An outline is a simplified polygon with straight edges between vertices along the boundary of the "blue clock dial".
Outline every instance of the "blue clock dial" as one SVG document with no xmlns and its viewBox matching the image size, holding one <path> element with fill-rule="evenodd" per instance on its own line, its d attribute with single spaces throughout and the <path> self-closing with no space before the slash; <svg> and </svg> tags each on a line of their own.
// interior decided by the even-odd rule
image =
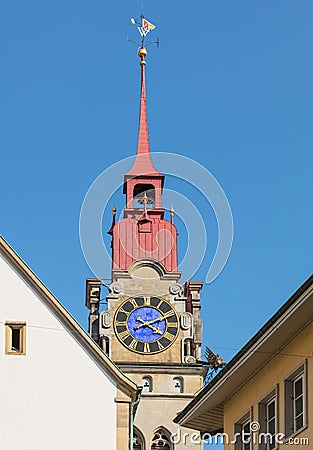
<svg viewBox="0 0 313 450">
<path fill-rule="evenodd" d="M 143 354 L 151 354 L 160 352 L 165 350 L 173 344 L 179 332 L 178 318 L 175 311 L 168 301 L 158 297 L 147 296 L 143 297 L 138 297 L 130 298 L 123 302 L 117 310 L 114 317 L 114 327 L 116 335 L 120 342 L 131 351 Z"/>
<path fill-rule="evenodd" d="M 131 312 L 129 316 L 127 321 L 127 325 L 131 335 L 138 340 L 144 342 L 152 342 L 158 340 L 164 333 L 166 329 L 166 321 L 163 315 L 160 311 L 152 307 L 144 306 L 138 308 Z"/>
</svg>

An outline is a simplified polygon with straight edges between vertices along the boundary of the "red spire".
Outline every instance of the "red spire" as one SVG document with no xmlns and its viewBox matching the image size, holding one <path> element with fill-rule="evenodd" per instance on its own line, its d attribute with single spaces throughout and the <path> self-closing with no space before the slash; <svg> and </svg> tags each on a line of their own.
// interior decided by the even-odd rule
<svg viewBox="0 0 313 450">
<path fill-rule="evenodd" d="M 146 104 L 145 70 L 145 64 L 146 66 L 145 58 L 147 54 L 147 50 L 143 47 L 139 49 L 138 54 L 141 59 L 140 63 L 141 67 L 141 87 L 140 106 L 139 123 L 138 138 L 136 159 L 134 164 L 132 168 L 125 176 L 135 176 L 146 175 L 157 176 L 161 175 L 157 170 L 154 165 L 151 158 L 149 137 Z"/>
<path fill-rule="evenodd" d="M 142 154 L 150 154 L 150 147 L 148 129 L 148 124 L 146 106 L 146 99 L 145 76 L 145 62 L 143 59 L 141 62 L 141 89 L 140 106 L 139 127 L 138 136 L 137 155 Z"/>
<path fill-rule="evenodd" d="M 162 206 L 162 193 L 164 176 L 156 170 L 151 159 L 146 108 L 145 73 L 145 58 L 147 53 L 143 46 L 138 53 L 141 60 L 141 87 L 140 110 L 137 154 L 133 167 L 124 177 L 124 194 L 126 194 L 126 206 L 124 210 L 124 218 L 115 224 L 115 209 L 113 213 L 113 219 L 112 226 L 109 232 L 112 236 L 112 250 L 113 270 L 127 270 L 131 263 L 141 258 L 151 258 L 161 262 L 169 272 L 177 271 L 177 231 L 175 225 L 164 219 L 164 210 Z"/>
</svg>

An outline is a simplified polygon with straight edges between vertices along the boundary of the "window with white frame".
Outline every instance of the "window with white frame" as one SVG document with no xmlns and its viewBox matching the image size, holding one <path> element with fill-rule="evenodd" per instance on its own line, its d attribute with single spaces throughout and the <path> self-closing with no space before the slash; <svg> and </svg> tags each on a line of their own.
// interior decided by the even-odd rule
<svg viewBox="0 0 313 450">
<path fill-rule="evenodd" d="M 305 405 L 304 396 L 304 384 L 305 386 L 304 378 L 304 374 L 299 375 L 293 382 L 293 399 L 294 421 L 294 430 L 297 431 L 304 426 L 304 416 L 305 412 L 304 409 Z"/>
<path fill-rule="evenodd" d="M 251 429 L 252 411 L 249 411 L 236 422 L 234 428 L 235 435 L 235 439 L 234 450 L 251 450 Z"/>
<path fill-rule="evenodd" d="M 278 387 L 273 390 L 260 401 L 258 405 L 258 420 L 260 428 L 259 431 L 259 450 L 273 450 L 276 446 L 276 437 L 278 426 L 277 418 L 278 416 L 278 412 L 277 408 L 278 402 Z"/>
<path fill-rule="evenodd" d="M 285 391 L 284 395 L 285 399 L 285 435 L 288 437 L 298 432 L 307 425 L 307 417 L 306 410 L 307 402 L 306 379 L 306 362 L 300 366 L 285 380 L 284 385 Z"/>
<path fill-rule="evenodd" d="M 251 423 L 250 418 L 243 424 L 242 425 L 242 447 L 241 445 L 242 450 L 250 450 L 251 448 L 251 429 L 250 427 Z"/>
</svg>

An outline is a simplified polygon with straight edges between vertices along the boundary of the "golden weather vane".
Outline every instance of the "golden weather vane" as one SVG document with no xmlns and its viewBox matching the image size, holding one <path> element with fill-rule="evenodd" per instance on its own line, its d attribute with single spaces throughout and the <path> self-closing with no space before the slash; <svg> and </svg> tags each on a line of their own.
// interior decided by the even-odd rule
<svg viewBox="0 0 313 450">
<path fill-rule="evenodd" d="M 205 384 L 211 380 L 216 372 L 220 369 L 223 369 L 226 365 L 227 364 L 223 362 L 223 358 L 218 354 L 215 354 L 210 348 L 206 347 L 205 352 L 206 362 L 202 362 L 204 366 L 208 367 L 208 370 L 205 381 Z"/>
</svg>

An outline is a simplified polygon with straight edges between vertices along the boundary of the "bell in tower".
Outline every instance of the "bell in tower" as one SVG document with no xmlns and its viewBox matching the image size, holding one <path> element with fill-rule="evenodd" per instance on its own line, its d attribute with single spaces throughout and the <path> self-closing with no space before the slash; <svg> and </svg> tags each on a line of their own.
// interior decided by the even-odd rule
<svg viewBox="0 0 313 450">
<path fill-rule="evenodd" d="M 147 208 L 151 208 L 153 209 L 155 205 L 155 191 L 153 185 L 139 184 L 135 186 L 134 191 L 134 208 L 143 208 L 145 204 Z"/>
</svg>

